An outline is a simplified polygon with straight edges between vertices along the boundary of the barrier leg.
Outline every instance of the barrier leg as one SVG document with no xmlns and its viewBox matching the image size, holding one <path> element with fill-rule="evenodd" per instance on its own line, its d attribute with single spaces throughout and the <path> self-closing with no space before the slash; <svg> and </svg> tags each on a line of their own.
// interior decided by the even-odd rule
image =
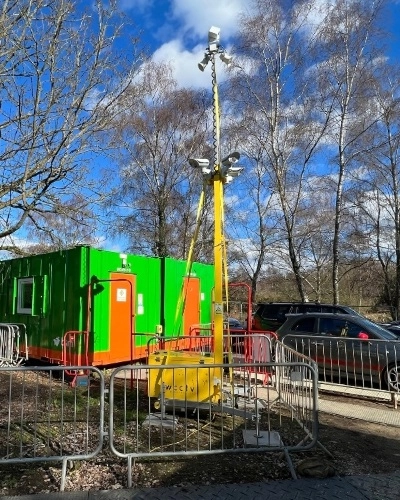
<svg viewBox="0 0 400 500">
<path fill-rule="evenodd" d="M 62 471 L 61 480 L 60 491 L 62 492 L 65 490 L 65 486 L 67 470 L 68 459 L 67 458 L 63 458 L 62 463 Z"/>
</svg>

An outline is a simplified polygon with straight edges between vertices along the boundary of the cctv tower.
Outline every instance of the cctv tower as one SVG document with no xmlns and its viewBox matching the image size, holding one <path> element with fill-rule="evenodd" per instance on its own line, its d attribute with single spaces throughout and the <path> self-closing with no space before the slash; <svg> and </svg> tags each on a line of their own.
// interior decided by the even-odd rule
<svg viewBox="0 0 400 500">
<path fill-rule="evenodd" d="M 223 187 L 241 172 L 243 168 L 235 166 L 240 157 L 239 152 L 234 152 L 221 159 L 220 150 L 220 129 L 218 93 L 215 66 L 215 56 L 219 54 L 222 61 L 228 64 L 231 59 L 219 45 L 219 28 L 212 27 L 209 32 L 209 44 L 203 60 L 198 66 L 202 72 L 210 61 L 212 65 L 214 152 L 214 162 L 211 167 L 209 159 L 190 159 L 189 164 L 193 167 L 201 170 L 204 182 L 213 186 L 214 204 L 214 278 L 215 282 L 213 304 L 213 352 L 208 352 L 167 350 L 149 355 L 149 365 L 160 365 L 159 371 L 151 370 L 148 385 L 149 395 L 153 397 L 159 397 L 161 407 L 173 406 L 177 404 L 182 408 L 210 408 L 210 404 L 219 404 L 222 400 L 223 368 L 224 301 L 223 297 L 224 281 L 227 290 L 226 254 L 224 232 L 224 202 Z"/>
<path fill-rule="evenodd" d="M 220 45 L 220 31 L 219 27 L 211 26 L 208 35 L 208 45 L 203 60 L 198 64 L 199 70 L 204 71 L 209 62 L 211 62 L 213 101 L 213 133 L 214 155 L 214 166 L 210 168 L 208 159 L 189 159 L 190 166 L 201 168 L 204 181 L 213 185 L 214 203 L 214 250 L 215 284 L 213 307 L 214 331 L 214 360 L 216 364 L 223 362 L 223 325 L 224 311 L 223 294 L 224 284 L 227 292 L 227 284 L 226 253 L 224 230 L 224 185 L 240 174 L 243 168 L 234 165 L 239 159 L 241 155 L 237 152 L 233 152 L 221 160 L 220 145 L 220 115 L 218 91 L 216 72 L 216 56 L 219 55 L 224 64 L 230 65 L 232 58 Z"/>
</svg>

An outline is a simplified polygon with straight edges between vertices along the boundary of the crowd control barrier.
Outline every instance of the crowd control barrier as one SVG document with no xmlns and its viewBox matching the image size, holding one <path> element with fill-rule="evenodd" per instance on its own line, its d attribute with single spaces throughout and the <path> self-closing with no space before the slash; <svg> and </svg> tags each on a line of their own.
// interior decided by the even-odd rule
<svg viewBox="0 0 400 500">
<path fill-rule="evenodd" d="M 253 357 L 229 359 L 219 365 L 212 361 L 212 354 L 201 347 L 191 352 L 155 351 L 149 359 L 153 363 L 142 365 L 128 365 L 105 371 L 89 366 L 54 366 L 38 367 L 0 366 L 0 396 L 3 403 L 0 409 L 0 466 L 20 463 L 59 462 L 62 471 L 60 485 L 61 492 L 65 487 L 69 462 L 98 460 L 105 454 L 109 463 L 122 460 L 127 466 L 126 487 L 133 486 L 133 473 L 138 461 L 168 457 L 194 457 L 199 455 L 279 452 L 285 458 L 292 477 L 297 477 L 291 458 L 291 453 L 312 449 L 318 443 L 318 411 L 317 374 L 314 363 L 305 356 L 289 357 L 291 350 L 275 341 L 267 357 L 270 361 L 264 361 L 264 348 L 271 345 L 268 340 L 254 338 L 248 346 Z M 238 357 L 241 353 L 241 340 L 237 340 Z"/>
</svg>

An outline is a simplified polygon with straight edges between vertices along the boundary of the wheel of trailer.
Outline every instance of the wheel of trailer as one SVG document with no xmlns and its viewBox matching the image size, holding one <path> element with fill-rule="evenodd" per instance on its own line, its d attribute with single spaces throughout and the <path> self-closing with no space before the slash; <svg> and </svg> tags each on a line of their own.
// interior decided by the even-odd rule
<svg viewBox="0 0 400 500">
<path fill-rule="evenodd" d="M 392 391 L 400 392 L 400 366 L 395 363 L 391 363 L 385 370 L 384 375 L 385 382 L 388 389 Z"/>
</svg>

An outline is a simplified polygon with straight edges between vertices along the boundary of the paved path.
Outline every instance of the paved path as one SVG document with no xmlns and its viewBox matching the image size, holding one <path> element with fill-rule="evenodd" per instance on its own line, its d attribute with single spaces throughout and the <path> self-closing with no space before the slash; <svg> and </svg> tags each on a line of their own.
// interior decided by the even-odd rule
<svg viewBox="0 0 400 500">
<path fill-rule="evenodd" d="M 1 497 L 4 500 L 129 500 L 264 500 L 270 499 L 279 500 L 334 500 L 339 499 L 348 500 L 400 500 L 400 470 L 394 474 L 336 477 L 322 480 L 312 479 L 286 480 L 267 483 L 257 483 L 160 488 L 148 489 L 113 490 L 105 491 L 58 493 Z"/>
<path fill-rule="evenodd" d="M 358 404 L 356 400 L 345 402 L 339 401 L 332 399 L 324 399 L 324 394 L 321 392 L 318 402 L 319 411 L 322 412 L 345 417 L 350 418 L 363 420 L 368 422 L 400 427 L 400 408 L 395 408 L 391 396 L 388 392 L 384 392 L 353 388 L 340 386 L 336 387 L 332 385 L 320 384 L 320 389 L 341 395 L 367 397 L 372 401 L 382 402 L 381 406 L 374 407 Z"/>
<path fill-rule="evenodd" d="M 322 412 L 340 416 L 362 420 L 369 422 L 400 427 L 400 409 L 376 408 L 360 405 L 353 405 L 332 400 L 319 399 L 319 411 Z M 400 430 L 399 432 L 399 438 L 400 436 Z"/>
</svg>

